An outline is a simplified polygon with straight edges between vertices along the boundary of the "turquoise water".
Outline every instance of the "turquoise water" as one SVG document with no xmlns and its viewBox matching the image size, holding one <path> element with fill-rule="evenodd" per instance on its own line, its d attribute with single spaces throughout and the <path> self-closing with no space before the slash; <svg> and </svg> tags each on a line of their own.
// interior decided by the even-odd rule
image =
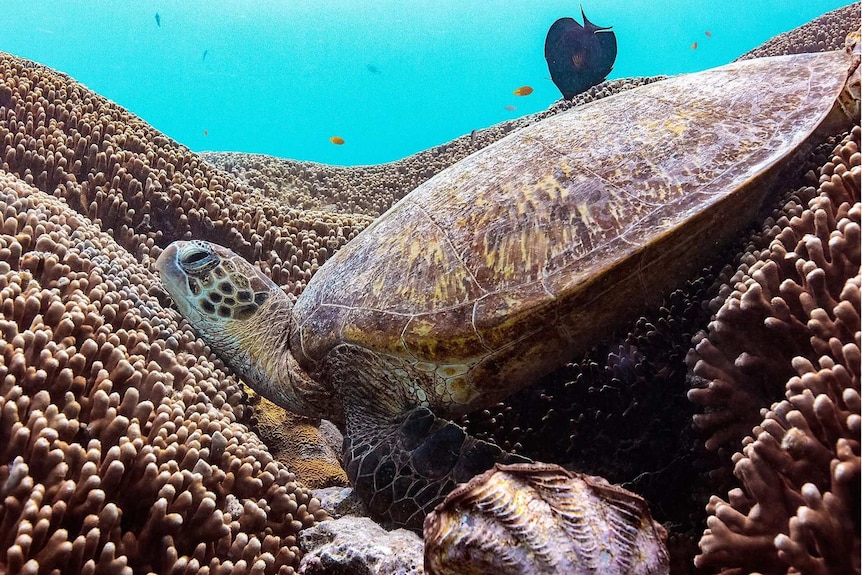
<svg viewBox="0 0 862 575">
<path fill-rule="evenodd" d="M 543 54 L 545 34 L 557 17 L 580 17 L 578 3 L 558 0 L 367 0 L 210 1 L 206 0 L 116 2 L 107 0 L 7 1 L 0 13 L 0 49 L 57 68 L 130 110 L 192 150 L 244 151 L 343 165 L 389 162 L 500 121 L 546 108 L 561 96 L 549 78 Z M 583 3 L 588 19 L 600 26 L 613 26 L 620 49 L 610 78 L 695 71 L 723 64 L 775 35 L 848 3 L 836 0 L 686 1 L 611 0 Z M 536 90 L 527 97 L 516 97 L 511 92 L 524 84 Z M 346 143 L 336 147 L 328 139 L 340 135 Z"/>
</svg>

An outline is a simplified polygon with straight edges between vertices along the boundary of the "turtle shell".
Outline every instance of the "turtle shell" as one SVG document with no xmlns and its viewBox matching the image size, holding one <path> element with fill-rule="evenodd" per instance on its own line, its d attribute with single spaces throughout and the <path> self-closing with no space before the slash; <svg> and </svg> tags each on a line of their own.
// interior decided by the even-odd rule
<svg viewBox="0 0 862 575">
<path fill-rule="evenodd" d="M 300 364 L 319 379 L 365 395 L 369 385 L 388 391 L 395 413 L 410 404 L 422 404 L 453 416 L 497 400 L 558 366 L 665 293 L 703 264 L 705 259 L 752 220 L 780 168 L 825 121 L 845 83 L 851 58 L 842 51 L 749 60 L 654 83 L 564 112 L 513 133 L 447 169 L 415 189 L 323 265 L 296 303 L 291 346 Z"/>
</svg>

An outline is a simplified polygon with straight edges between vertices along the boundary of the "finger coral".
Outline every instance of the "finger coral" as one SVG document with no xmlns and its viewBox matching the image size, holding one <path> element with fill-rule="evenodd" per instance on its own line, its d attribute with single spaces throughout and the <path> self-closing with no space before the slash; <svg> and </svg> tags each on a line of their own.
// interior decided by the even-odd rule
<svg viewBox="0 0 862 575">
<path fill-rule="evenodd" d="M 695 563 L 699 567 L 720 568 L 722 573 L 757 571 L 765 573 L 859 573 L 860 394 L 860 178 L 860 130 L 858 126 L 835 149 L 832 159 L 822 168 L 818 193 L 798 214 L 777 220 L 768 248 L 749 251 L 734 278 L 735 290 L 725 298 L 709 330 L 693 351 L 694 372 L 709 383 L 690 392 L 692 400 L 708 408 L 695 422 L 711 434 L 706 446 L 717 448 L 743 431 L 758 414 L 760 404 L 783 377 L 784 399 L 773 404 L 743 442 L 742 451 L 733 456 L 734 474 L 742 486 L 729 491 L 726 500 L 714 495 L 706 508 L 710 514 Z"/>
<path fill-rule="evenodd" d="M 5 217 L 0 238 L 0 312 L 0 462 L 0 564 L 7 573 L 49 572 L 62 566 L 64 572 L 86 572 L 98 567 L 123 572 L 231 572 L 235 569 L 270 573 L 287 572 L 298 565 L 297 531 L 327 516 L 287 470 L 277 465 L 261 443 L 237 423 L 235 408 L 241 398 L 236 382 L 219 375 L 202 346 L 191 339 L 177 339 L 176 325 L 144 288 L 149 271 L 105 234 L 62 202 L 2 172 L 0 176 L 0 209 Z"/>
<path fill-rule="evenodd" d="M 187 328 L 179 325 L 152 295 L 157 282 L 149 270 L 149 259 L 159 254 L 159 242 L 194 233 L 216 236 L 249 252 L 260 251 L 270 273 L 278 273 L 289 291 L 299 291 L 317 264 L 364 226 L 362 219 L 309 215 L 287 209 L 253 207 L 245 201 L 256 192 L 209 166 L 139 120 L 58 72 L 0 53 L 0 261 L 0 453 L 0 566 L 6 573 L 48 572 L 60 565 L 68 573 L 106 569 L 124 572 L 290 572 L 299 562 L 297 531 L 327 516 L 288 470 L 274 461 L 262 443 L 237 420 L 247 415 L 238 385 Z"/>
<path fill-rule="evenodd" d="M 805 200 L 815 194 L 814 188 L 800 189 L 789 197 L 784 208 L 766 222 L 763 232 L 754 238 L 728 285 L 712 303 L 716 313 L 707 333 L 702 335 L 687 361 L 703 384 L 689 392 L 689 398 L 707 410 L 694 418 L 696 425 L 709 435 L 705 445 L 711 450 L 740 441 L 760 420 L 760 409 L 781 395 L 785 383 L 793 374 L 791 359 L 799 355 L 813 362 L 831 350 L 829 341 L 833 337 L 850 339 L 855 328 L 844 319 L 849 303 L 839 304 L 846 281 L 858 273 L 860 252 L 859 207 L 858 203 L 860 174 L 859 127 L 834 150 L 833 158 L 821 169 L 820 193 L 804 208 Z"/>
</svg>

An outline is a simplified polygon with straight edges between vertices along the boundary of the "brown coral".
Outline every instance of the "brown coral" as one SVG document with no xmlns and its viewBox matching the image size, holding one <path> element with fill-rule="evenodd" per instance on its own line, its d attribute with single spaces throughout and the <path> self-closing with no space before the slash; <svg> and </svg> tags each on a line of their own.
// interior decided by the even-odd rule
<svg viewBox="0 0 862 575">
<path fill-rule="evenodd" d="M 695 418 L 696 424 L 709 435 L 706 444 L 711 450 L 738 442 L 760 419 L 760 409 L 778 397 L 792 373 L 791 358 L 802 356 L 814 361 L 829 350 L 829 337 L 849 338 L 855 329 L 842 318 L 847 305 L 836 308 L 848 277 L 853 277 L 859 270 L 860 212 L 858 203 L 860 172 L 859 127 L 835 149 L 832 160 L 822 168 L 820 194 L 803 210 L 804 198 L 814 195 L 813 188 L 800 190 L 790 197 L 783 210 L 767 221 L 762 232 L 753 239 L 736 272 L 728 282 L 734 291 L 724 290 L 711 304 L 717 311 L 707 334 L 702 335 L 687 361 L 704 384 L 690 391 L 689 398 L 708 410 Z"/>
<path fill-rule="evenodd" d="M 249 403 L 254 411 L 251 417 L 251 427 L 267 446 L 275 459 L 279 461 L 301 478 L 304 485 L 312 489 L 348 485 L 347 476 L 340 463 L 342 442 L 341 434 L 332 423 L 315 421 L 284 410 L 265 398 L 249 390 L 250 399 Z M 332 432 L 332 437 L 325 436 L 327 431 Z"/>
<path fill-rule="evenodd" d="M 244 414 L 239 388 L 188 329 L 181 329 L 147 292 L 156 283 L 147 266 L 160 241 L 196 233 L 215 236 L 250 251 L 268 246 L 268 267 L 285 279 L 289 290 L 300 290 L 317 262 L 355 233 L 354 217 L 307 216 L 288 209 L 251 207 L 243 199 L 254 192 L 196 159 L 191 153 L 63 75 L 7 55 L 0 55 L 0 117 L 2 212 L 0 303 L 0 350 L 0 445 L 2 449 L 0 508 L 0 564 L 10 573 L 65 564 L 70 572 L 98 569 L 288 572 L 298 564 L 297 531 L 325 515 L 285 468 L 276 464 L 261 443 L 236 420 Z M 283 223 L 281 232 L 268 231 Z"/>
<path fill-rule="evenodd" d="M 712 434 L 707 445 L 714 448 L 734 439 L 755 418 L 764 419 L 743 442 L 742 452 L 734 455 L 734 474 L 743 487 L 730 490 L 727 501 L 713 496 L 706 508 L 710 514 L 696 566 L 721 567 L 724 574 L 755 570 L 767 573 L 859 573 L 860 397 L 860 273 L 860 130 L 858 126 L 835 150 L 832 159 L 821 171 L 819 192 L 798 215 L 777 221 L 768 249 L 752 250 L 734 277 L 736 290 L 727 297 L 690 360 L 697 357 L 694 371 L 710 383 L 690 392 L 691 399 L 711 409 L 695 421 Z M 782 378 L 786 399 L 772 405 L 765 418 L 757 416 L 758 407 Z M 784 376 L 789 368 L 796 373 L 788 379 Z"/>
<path fill-rule="evenodd" d="M 128 572 L 184 570 L 226 573 L 243 568 L 267 573 L 288 572 L 298 564 L 297 532 L 326 514 L 285 468 L 277 466 L 261 443 L 236 421 L 240 396 L 237 384 L 219 373 L 201 345 L 180 330 L 143 287 L 153 281 L 149 271 L 92 224 L 70 210 L 65 203 L 0 172 L 0 209 L 5 216 L 0 244 L 5 259 L 0 266 L 0 447 L 0 549 L 0 563 L 7 573 L 48 572 L 61 566 L 67 572 L 107 569 Z"/>
</svg>

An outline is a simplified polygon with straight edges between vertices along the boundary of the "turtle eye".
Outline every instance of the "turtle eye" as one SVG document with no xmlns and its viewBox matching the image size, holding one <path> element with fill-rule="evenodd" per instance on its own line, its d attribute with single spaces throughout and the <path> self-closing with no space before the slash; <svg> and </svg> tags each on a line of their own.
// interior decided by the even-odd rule
<svg viewBox="0 0 862 575">
<path fill-rule="evenodd" d="M 212 251 L 199 248 L 194 248 L 187 253 L 183 254 L 179 261 L 180 265 L 189 273 L 201 274 L 207 272 L 218 265 L 219 259 L 217 255 Z"/>
</svg>

